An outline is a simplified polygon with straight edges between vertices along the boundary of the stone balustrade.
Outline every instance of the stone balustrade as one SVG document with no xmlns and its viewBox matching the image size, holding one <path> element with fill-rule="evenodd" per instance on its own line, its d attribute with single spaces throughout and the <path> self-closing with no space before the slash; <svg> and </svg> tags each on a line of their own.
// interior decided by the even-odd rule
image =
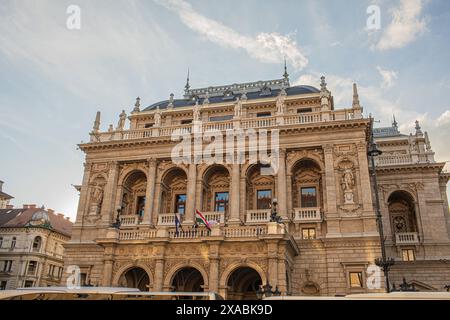
<svg viewBox="0 0 450 320">
<path fill-rule="evenodd" d="M 208 222 L 211 221 L 215 221 L 219 223 L 219 224 L 223 224 L 225 221 L 224 222 L 225 217 L 224 216 L 224 212 L 203 212 L 203 214 L 205 218 Z"/>
<path fill-rule="evenodd" d="M 134 226 L 138 224 L 139 224 L 139 215 L 122 215 L 124 216 L 120 216 L 120 220 L 121 224 L 122 227 L 127 226 Z"/>
<path fill-rule="evenodd" d="M 254 209 L 252 210 L 247 210 L 246 215 L 246 223 L 252 224 L 257 223 L 265 223 L 270 221 L 270 217 L 271 211 L 270 209 Z"/>
<path fill-rule="evenodd" d="M 158 216 L 158 220 L 157 224 L 160 226 L 175 226 L 175 213 L 167 213 L 163 214 L 159 214 Z"/>
<path fill-rule="evenodd" d="M 291 114 L 257 118 L 234 119 L 217 122 L 212 121 L 180 125 L 174 125 L 128 130 L 115 130 L 107 132 L 99 132 L 91 134 L 91 142 L 102 142 L 118 140 L 129 140 L 162 137 L 169 137 L 174 133 L 181 135 L 194 132 L 193 128 L 202 132 L 221 131 L 241 128 L 246 129 L 252 128 L 256 129 L 261 128 L 277 128 L 280 126 L 309 124 L 314 123 L 319 123 L 325 121 L 337 121 L 353 119 L 354 115 L 351 109 L 340 109 L 327 112 L 328 116 L 324 117 L 322 112 L 307 113 L 301 114 Z"/>
<path fill-rule="evenodd" d="M 120 230 L 119 235 L 119 240 L 143 240 L 151 238 L 156 238 L 157 234 L 156 230 L 129 230 L 131 231 L 125 230 Z"/>
<path fill-rule="evenodd" d="M 417 232 L 404 232 L 400 233 L 396 233 L 395 235 L 396 243 L 397 245 L 410 244 L 418 244 L 419 242 L 419 237 Z"/>
<path fill-rule="evenodd" d="M 294 208 L 294 222 L 299 223 L 322 222 L 321 209 L 322 208 L 316 207 L 312 207 L 310 208 Z"/>
</svg>

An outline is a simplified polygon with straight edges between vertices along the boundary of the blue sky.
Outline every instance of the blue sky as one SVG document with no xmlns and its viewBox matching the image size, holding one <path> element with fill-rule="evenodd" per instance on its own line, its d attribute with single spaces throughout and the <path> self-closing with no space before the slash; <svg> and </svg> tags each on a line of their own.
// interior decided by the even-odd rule
<svg viewBox="0 0 450 320">
<path fill-rule="evenodd" d="M 77 142 L 87 141 L 97 109 L 102 112 L 102 130 L 112 123 L 116 124 L 121 110 L 131 111 L 136 97 L 140 96 L 144 105 L 168 98 L 170 93 L 181 96 L 188 66 L 191 74 L 191 86 L 196 87 L 278 78 L 283 74 L 283 56 L 287 58 L 291 82 L 318 86 L 320 75 L 325 75 L 338 108 L 351 106 L 351 83 L 357 81 L 366 116 L 370 111 L 381 121 L 380 125 L 388 125 L 394 112 L 404 134 L 412 132 L 416 118 L 421 121 L 422 129 L 428 131 L 438 161 L 450 161 L 450 150 L 447 144 L 450 137 L 450 103 L 447 98 L 450 88 L 450 64 L 448 60 L 450 44 L 450 2 L 443 0 L 424 0 L 364 1 L 358 0 L 312 1 L 205 1 L 181 0 L 127 1 L 1 0 L 0 8 L 0 179 L 5 181 L 4 191 L 14 196 L 13 204 L 35 203 L 75 217 L 78 195 L 71 185 L 81 183 L 84 156 L 76 147 Z M 66 26 L 68 5 L 77 5 L 81 10 L 81 30 L 69 30 Z M 371 4 L 380 7 L 381 26 L 380 30 L 367 30 L 366 23 L 369 16 L 366 11 Z"/>
</svg>

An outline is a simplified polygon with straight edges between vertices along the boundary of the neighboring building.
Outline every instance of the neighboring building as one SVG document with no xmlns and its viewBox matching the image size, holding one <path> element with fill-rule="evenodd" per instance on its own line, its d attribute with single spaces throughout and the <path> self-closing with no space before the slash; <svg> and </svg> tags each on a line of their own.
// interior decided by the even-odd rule
<svg viewBox="0 0 450 320">
<path fill-rule="evenodd" d="M 60 285 L 63 271 L 63 244 L 70 239 L 72 224 L 63 214 L 56 214 L 50 209 L 45 210 L 32 205 L 25 205 L 20 209 L 11 208 L 5 209 L 0 209 L 0 289 L 14 289 L 20 287 L 47 286 Z"/>
<path fill-rule="evenodd" d="M 124 128 L 127 117 L 123 110 L 116 128 L 110 125 L 108 132 L 100 132 L 100 112 L 96 116 L 90 142 L 79 144 L 86 156 L 78 210 L 71 241 L 66 243 L 65 265 L 79 265 L 84 284 L 139 287 L 143 290 L 216 291 L 228 298 L 244 299 L 256 297 L 255 292 L 259 285 L 269 283 L 285 294 L 332 295 L 367 291 L 368 269 L 381 254 L 367 152 L 371 134 L 371 120 L 363 117 L 356 86 L 353 90 L 353 105 L 346 109 L 335 109 L 333 99 L 323 77 L 320 90 L 310 86 L 290 86 L 286 71 L 282 79 L 195 89 L 186 84 L 184 98 L 161 101 L 141 110 L 139 97 L 130 116 L 130 129 Z M 450 260 L 449 217 L 445 188 L 449 175 L 442 172 L 443 163 L 435 163 L 428 139 L 419 132 L 409 138 L 387 129 L 374 131 L 385 153 L 377 160 L 384 226 L 389 255 L 398 261 L 392 272 L 397 285 L 403 275 L 423 290 L 442 290 L 450 277 Z M 251 161 L 251 152 L 246 151 L 244 163 L 175 163 L 171 156 L 179 142 L 171 139 L 173 132 L 189 134 L 239 130 L 279 130 L 279 149 L 270 151 L 272 157 L 279 160 L 278 172 L 266 175 L 266 165 Z M 217 222 L 210 232 L 204 227 L 192 228 L 197 208 L 206 218 Z M 285 225 L 270 222 L 273 198 L 279 200 L 276 209 Z M 234 147 L 229 140 L 223 139 L 227 155 Z M 176 212 L 180 217 L 182 229 L 175 228 Z M 246 142 L 249 147 L 258 145 L 251 139 Z M 122 223 L 117 229 L 116 219 Z"/>
<path fill-rule="evenodd" d="M 4 182 L 0 180 L 0 209 L 6 209 L 9 205 L 9 201 L 14 198 L 13 197 L 3 192 L 3 190 L 2 190 Z"/>
</svg>

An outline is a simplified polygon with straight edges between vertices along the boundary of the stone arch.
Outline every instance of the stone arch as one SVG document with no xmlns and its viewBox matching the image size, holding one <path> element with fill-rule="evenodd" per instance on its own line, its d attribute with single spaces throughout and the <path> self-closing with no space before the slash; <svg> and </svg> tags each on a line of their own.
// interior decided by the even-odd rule
<svg viewBox="0 0 450 320">
<path fill-rule="evenodd" d="M 287 174 L 292 174 L 293 169 L 302 161 L 304 161 L 308 160 L 314 162 L 320 170 L 323 173 L 324 169 L 323 161 L 319 156 L 312 153 L 303 153 L 296 155 L 292 156 L 287 160 L 286 169 Z"/>
<path fill-rule="evenodd" d="M 394 188 L 390 190 L 386 193 L 385 201 L 387 206 L 389 203 L 389 201 L 394 193 L 402 193 L 406 195 L 415 205 L 417 201 L 415 194 L 412 190 L 409 190 L 405 188 Z"/>
<path fill-rule="evenodd" d="M 145 170 L 144 169 L 140 167 L 131 166 L 123 169 L 120 174 L 118 181 L 118 185 L 123 185 L 124 183 L 133 173 L 138 172 L 142 172 L 146 177 L 147 179 L 147 174 Z"/>
<path fill-rule="evenodd" d="M 134 269 L 141 269 L 146 272 L 147 275 L 149 280 L 149 286 L 152 287 L 154 282 L 154 278 L 152 272 L 148 266 L 144 264 L 140 263 L 127 263 L 119 268 L 114 274 L 112 282 L 112 286 L 119 286 L 119 282 L 120 278 L 128 272 Z"/>
<path fill-rule="evenodd" d="M 201 179 L 205 179 L 210 172 L 214 169 L 218 167 L 220 167 L 226 169 L 228 172 L 229 176 L 231 176 L 231 169 L 228 165 L 219 163 L 214 163 L 212 164 L 199 166 L 199 170 L 197 174 L 197 177 L 201 177 Z"/>
<path fill-rule="evenodd" d="M 395 190 L 391 192 L 387 198 L 387 204 L 389 215 L 390 220 L 393 233 L 412 232 L 417 232 L 419 228 L 418 227 L 418 222 L 416 208 L 416 204 L 414 196 L 410 192 L 403 190 Z"/>
<path fill-rule="evenodd" d="M 215 205 L 215 194 L 219 192 L 220 193 L 228 193 L 228 202 L 230 198 L 231 172 L 230 168 L 225 165 L 221 164 L 213 164 L 202 169 L 199 173 L 198 177 L 200 177 L 201 185 L 200 194 L 197 196 L 200 196 L 200 206 L 203 211 L 223 211 L 226 215 L 229 211 L 228 205 L 224 202 L 222 207 L 216 210 Z"/>
<path fill-rule="evenodd" d="M 187 192 L 187 182 L 188 176 L 186 170 L 182 167 L 174 165 L 167 168 L 169 169 L 164 170 L 161 176 L 158 180 L 159 184 L 158 185 L 159 194 L 156 196 L 159 202 L 158 207 L 159 205 L 158 212 L 161 213 L 169 213 L 178 211 L 177 206 L 178 200 L 176 200 L 178 195 L 184 195 L 184 198 L 186 198 Z M 180 203 L 187 200 L 185 199 L 178 202 Z M 185 213 L 180 211 L 180 215 Z"/>
<path fill-rule="evenodd" d="M 245 263 L 237 262 L 230 265 L 226 268 L 225 268 L 220 277 L 219 283 L 219 287 L 226 287 L 227 285 L 228 280 L 231 274 L 236 270 L 240 268 L 244 268 L 246 267 L 254 269 L 259 275 L 261 278 L 263 284 L 267 283 L 267 278 L 265 273 L 262 267 L 257 264 L 253 262 L 247 262 Z"/>
<path fill-rule="evenodd" d="M 167 176 L 167 175 L 171 173 L 171 171 L 178 169 L 183 170 L 187 177 L 188 175 L 188 169 L 185 165 L 181 164 L 179 165 L 172 163 L 165 163 L 159 167 L 157 179 L 158 182 L 162 182 Z"/>
<path fill-rule="evenodd" d="M 167 273 L 164 279 L 163 287 L 167 289 L 171 287 L 172 283 L 178 272 L 182 271 L 183 269 L 190 268 L 196 269 L 201 275 L 203 279 L 203 287 L 205 288 L 205 292 L 209 286 L 209 281 L 208 274 L 204 268 L 203 266 L 198 263 L 194 262 L 190 262 L 188 263 L 181 263 L 177 264 L 170 269 Z"/>
</svg>

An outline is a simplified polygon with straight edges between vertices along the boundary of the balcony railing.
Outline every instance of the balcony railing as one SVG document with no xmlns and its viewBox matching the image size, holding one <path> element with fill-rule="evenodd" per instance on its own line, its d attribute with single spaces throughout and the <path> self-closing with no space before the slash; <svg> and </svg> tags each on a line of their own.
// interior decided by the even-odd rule
<svg viewBox="0 0 450 320">
<path fill-rule="evenodd" d="M 310 208 L 294 208 L 294 222 L 301 223 L 318 222 L 322 221 L 321 210 L 319 207 L 314 207 Z"/>
<path fill-rule="evenodd" d="M 270 217 L 271 211 L 270 209 L 257 209 L 253 210 L 247 210 L 246 215 L 246 222 L 249 223 L 265 223 L 270 221 Z"/>
<path fill-rule="evenodd" d="M 215 221 L 219 223 L 219 224 L 223 224 L 224 222 L 225 217 L 224 216 L 224 212 L 204 212 L 203 214 L 205 218 L 208 222 L 211 221 Z"/>
<path fill-rule="evenodd" d="M 167 213 L 163 214 L 159 214 L 158 216 L 158 220 L 157 224 L 160 226 L 175 226 L 175 213 Z"/>
<path fill-rule="evenodd" d="M 224 228 L 223 233 L 223 235 L 227 238 L 252 237 L 258 237 L 258 236 L 267 234 L 267 226 L 248 226 L 242 227 L 238 226 L 240 227 L 230 227 Z"/>
<path fill-rule="evenodd" d="M 395 234 L 396 240 L 396 244 L 402 245 L 405 244 L 418 244 L 419 242 L 419 237 L 417 232 L 404 232 L 402 233 L 397 233 Z"/>
<path fill-rule="evenodd" d="M 410 164 L 412 163 L 412 159 L 410 154 L 406 154 L 404 155 L 382 155 L 378 157 L 374 158 L 377 160 L 375 160 L 377 165 L 393 165 L 406 164 Z"/>
<path fill-rule="evenodd" d="M 214 131 L 221 131 L 240 128 L 244 129 L 253 128 L 255 129 L 262 128 L 278 127 L 284 125 L 299 125 L 323 122 L 324 121 L 336 121 L 354 119 L 354 115 L 352 109 L 342 109 L 329 111 L 329 117 L 325 118 L 322 112 L 315 112 L 300 114 L 290 114 L 267 117 L 255 118 L 234 119 L 217 122 L 210 121 L 199 124 L 193 124 L 173 125 L 147 128 L 143 129 L 123 130 L 104 132 L 98 132 L 92 135 L 91 142 L 100 142 L 116 140 L 128 140 L 149 138 L 156 137 L 169 137 L 175 132 L 181 135 L 188 133 L 192 133 L 194 127 L 198 130 L 203 132 Z"/>
<path fill-rule="evenodd" d="M 121 226 L 133 226 L 139 224 L 139 215 L 122 215 L 124 216 L 120 216 Z"/>
<path fill-rule="evenodd" d="M 172 238 L 184 239 L 191 238 L 198 238 L 207 237 L 211 235 L 211 233 L 208 229 L 204 228 L 200 229 L 194 229 L 182 230 L 178 230 L 178 232 L 175 230 L 170 230 L 169 233 L 169 237 Z"/>
<path fill-rule="evenodd" d="M 144 240 L 150 238 L 155 238 L 157 234 L 156 235 L 157 230 L 134 230 L 130 231 L 124 230 L 120 230 L 119 235 L 119 240 Z"/>
</svg>

